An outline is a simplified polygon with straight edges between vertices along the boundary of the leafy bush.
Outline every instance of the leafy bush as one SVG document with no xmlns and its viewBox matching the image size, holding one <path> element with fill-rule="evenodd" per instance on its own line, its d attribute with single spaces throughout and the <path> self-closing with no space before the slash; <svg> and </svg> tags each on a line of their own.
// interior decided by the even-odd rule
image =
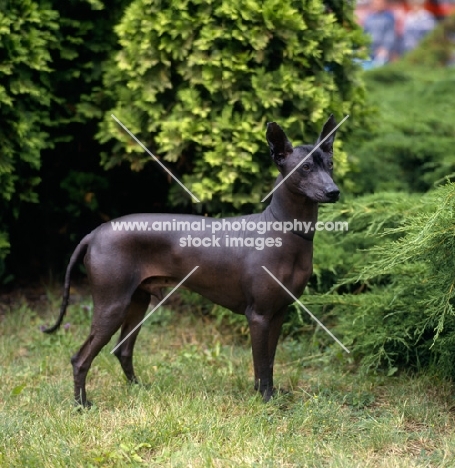
<svg viewBox="0 0 455 468">
<path fill-rule="evenodd" d="M 434 187 L 434 185 L 447 177 L 455 177 L 455 161 L 452 155 L 454 134 L 453 125 L 455 118 L 455 68 L 430 70 L 426 68 L 412 67 L 405 63 L 399 63 L 366 73 L 366 82 L 370 104 L 376 108 L 375 126 L 371 129 L 360 129 L 347 140 L 346 149 L 351 158 L 354 170 L 346 176 L 356 182 L 348 187 L 354 193 L 363 194 L 372 192 L 389 191 L 424 192 Z"/>
<path fill-rule="evenodd" d="M 329 328 L 338 327 L 341 319 L 338 315 L 338 309 L 331 306 L 338 301 L 337 297 L 324 295 L 345 278 L 353 274 L 361 266 L 370 264 L 372 260 L 370 249 L 385 242 L 389 239 L 397 239 L 398 235 L 389 233 L 385 237 L 384 230 L 396 227 L 401 224 L 404 218 L 411 217 L 420 209 L 420 195 L 407 195 L 392 193 L 380 193 L 356 198 L 342 203 L 321 206 L 319 220 L 330 222 L 343 222 L 348 224 L 348 231 L 321 231 L 316 233 L 314 244 L 313 275 L 300 300 Z M 339 350 L 338 345 L 323 331 L 318 329 L 314 321 L 298 305 L 294 305 L 284 328 L 285 333 L 297 339 L 307 339 L 313 334 L 313 340 L 322 349 L 329 347 Z M 337 294 L 351 293 L 355 298 L 367 288 L 363 283 L 342 284 L 335 289 Z"/>
<path fill-rule="evenodd" d="M 455 215 L 455 184 L 450 183 L 422 197 L 420 202 L 413 196 L 396 195 L 396 202 L 388 204 L 386 214 L 379 203 L 377 207 L 370 206 L 369 216 L 375 220 L 367 237 L 378 244 L 366 252 L 358 253 L 355 259 L 340 267 L 345 273 L 344 277 L 329 295 L 306 298 L 308 303 L 318 304 L 330 309 L 330 316 L 338 320 L 337 331 L 357 357 L 362 359 L 363 365 L 369 368 L 379 368 L 385 366 L 392 372 L 397 368 L 408 368 L 437 367 L 440 374 L 455 377 L 455 292 L 454 287 L 455 253 L 454 219 Z M 382 237 L 377 239 L 377 228 L 385 221 Z M 356 208 L 350 218 L 351 226 L 360 213 Z M 348 260 L 352 251 L 348 250 L 343 257 Z M 386 228 L 390 221 L 396 226 L 391 229 Z M 353 203 L 362 204 L 362 198 Z"/>
<path fill-rule="evenodd" d="M 24 248 L 24 241 L 18 233 L 30 229 L 31 220 L 40 219 L 39 225 L 34 227 L 36 240 L 40 244 L 40 235 L 49 236 L 50 226 L 44 223 L 51 218 L 54 225 L 59 212 L 69 207 L 80 212 L 85 203 L 85 198 L 91 187 L 78 200 L 65 198 L 64 191 L 59 192 L 59 185 L 71 170 L 83 169 L 90 174 L 86 179 L 97 180 L 96 172 L 101 172 L 99 165 L 99 143 L 89 146 L 86 141 L 92 141 L 103 98 L 101 83 L 102 63 L 115 48 L 116 42 L 113 27 L 129 0 L 114 0 L 103 12 L 103 3 L 98 0 L 73 0 L 66 2 L 52 0 L 45 2 L 30 0 L 7 1 L 0 0 L 0 118 L 2 122 L 0 135 L 0 282 L 5 282 L 13 277 L 4 262 L 9 251 L 23 253 L 26 258 L 32 256 Z M 25 266 L 15 258 L 15 263 L 21 263 L 20 272 Z M 37 209 L 31 208 L 29 204 L 35 204 Z M 78 153 L 75 147 L 84 149 Z M 73 141 L 78 137 L 77 145 Z"/>
<path fill-rule="evenodd" d="M 51 59 L 50 50 L 56 46 L 56 31 L 58 27 L 58 14 L 51 9 L 31 0 L 19 0 L 14 2 L 0 1 L 0 119 L 2 123 L 0 130 L 0 234 L 1 241 L 0 254 L 0 276 L 4 271 L 4 259 L 9 250 L 9 242 L 5 232 L 16 217 L 23 203 L 37 201 L 35 189 L 40 180 L 38 172 L 41 163 L 40 154 L 43 149 L 51 146 L 46 129 L 50 123 L 49 109 L 52 98 L 49 82 L 51 70 Z"/>
<path fill-rule="evenodd" d="M 324 3 L 320 0 L 230 0 L 185 0 L 177 2 L 168 0 L 133 0 L 117 28 L 121 48 L 104 79 L 106 89 L 110 89 L 116 104 L 105 116 L 99 136 L 101 142 L 115 141 L 114 152 L 104 155 L 103 163 L 107 169 L 126 159 L 134 170 L 140 170 L 150 159 L 111 118 L 112 112 L 150 148 L 159 154 L 181 174 L 186 185 L 205 203 L 209 211 L 219 211 L 224 208 L 251 209 L 251 204 L 257 204 L 271 186 L 274 174 L 264 139 L 266 121 L 278 120 L 293 141 L 307 143 L 315 139 L 329 111 L 333 111 L 339 118 L 348 113 L 353 116 L 339 132 L 344 133 L 360 124 L 364 115 L 364 92 L 359 67 L 353 62 L 365 40 L 354 20 L 350 4 L 336 1 Z M 171 199 L 173 204 L 188 204 L 190 198 L 175 185 Z M 338 142 L 339 173 L 347 169 L 346 157 Z"/>
</svg>

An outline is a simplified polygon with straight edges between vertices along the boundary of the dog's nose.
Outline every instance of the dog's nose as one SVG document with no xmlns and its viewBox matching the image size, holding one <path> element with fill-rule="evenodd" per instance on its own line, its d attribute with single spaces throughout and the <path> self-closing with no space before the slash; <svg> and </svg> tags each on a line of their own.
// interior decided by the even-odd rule
<svg viewBox="0 0 455 468">
<path fill-rule="evenodd" d="M 326 196 L 331 200 L 335 201 L 338 200 L 340 193 L 341 192 L 337 189 L 336 189 L 328 192 L 326 192 Z"/>
</svg>

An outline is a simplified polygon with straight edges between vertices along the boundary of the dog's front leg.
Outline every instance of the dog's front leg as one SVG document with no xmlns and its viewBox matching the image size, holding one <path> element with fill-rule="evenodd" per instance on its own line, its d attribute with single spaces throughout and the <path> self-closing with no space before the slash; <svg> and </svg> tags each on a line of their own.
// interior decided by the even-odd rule
<svg viewBox="0 0 455 468">
<path fill-rule="evenodd" d="M 273 390 L 273 367 L 270 366 L 269 345 L 269 338 L 271 321 L 271 317 L 268 313 L 262 314 L 254 310 L 251 310 L 246 313 L 249 325 L 251 338 L 255 380 L 255 387 L 262 395 L 265 402 L 271 398 Z"/>
<path fill-rule="evenodd" d="M 288 307 L 286 306 L 274 315 L 270 322 L 270 329 L 268 342 L 269 364 L 272 370 L 272 376 L 273 374 L 273 370 L 275 355 L 279 338 L 281 333 L 282 325 L 286 316 L 288 311 Z"/>
</svg>

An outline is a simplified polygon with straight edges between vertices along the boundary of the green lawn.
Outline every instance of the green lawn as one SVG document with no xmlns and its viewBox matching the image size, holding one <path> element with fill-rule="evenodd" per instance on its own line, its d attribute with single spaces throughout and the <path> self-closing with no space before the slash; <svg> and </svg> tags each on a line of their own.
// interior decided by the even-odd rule
<svg viewBox="0 0 455 468">
<path fill-rule="evenodd" d="M 283 395 L 266 404 L 253 392 L 251 353 L 248 344 L 230 333 L 221 333 L 222 328 L 209 318 L 177 313 L 172 316 L 168 310 L 158 312 L 143 326 L 136 349 L 136 371 L 146 385 L 130 386 L 126 384 L 116 358 L 110 354 L 114 341 L 110 343 L 95 361 L 88 378 L 89 398 L 96 404 L 92 409 L 79 412 L 72 406 L 72 376 L 69 358 L 87 336 L 89 323 L 87 307 L 71 306 L 67 317 L 70 327 L 54 336 L 43 335 L 39 330 L 44 318 L 24 303 L 11 313 L 0 315 L 0 467 L 129 467 L 133 466 L 190 467 L 455 467 L 455 402 L 453 385 L 427 376 L 361 376 L 344 356 L 330 360 L 305 345 L 286 340 L 278 348 L 275 383 L 293 391 L 292 395 Z M 51 323 L 57 314 L 57 303 L 45 313 L 46 322 Z"/>
</svg>

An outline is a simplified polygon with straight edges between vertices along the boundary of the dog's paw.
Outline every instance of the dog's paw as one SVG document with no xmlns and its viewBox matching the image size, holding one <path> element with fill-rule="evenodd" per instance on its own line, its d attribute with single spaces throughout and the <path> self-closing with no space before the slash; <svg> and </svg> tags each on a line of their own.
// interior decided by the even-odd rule
<svg viewBox="0 0 455 468">
<path fill-rule="evenodd" d="M 79 401 L 81 400 L 75 400 L 74 402 L 74 406 L 76 411 L 81 412 L 84 410 L 88 410 L 92 408 L 94 408 L 94 404 L 91 401 L 87 400 L 84 402 Z"/>
</svg>

